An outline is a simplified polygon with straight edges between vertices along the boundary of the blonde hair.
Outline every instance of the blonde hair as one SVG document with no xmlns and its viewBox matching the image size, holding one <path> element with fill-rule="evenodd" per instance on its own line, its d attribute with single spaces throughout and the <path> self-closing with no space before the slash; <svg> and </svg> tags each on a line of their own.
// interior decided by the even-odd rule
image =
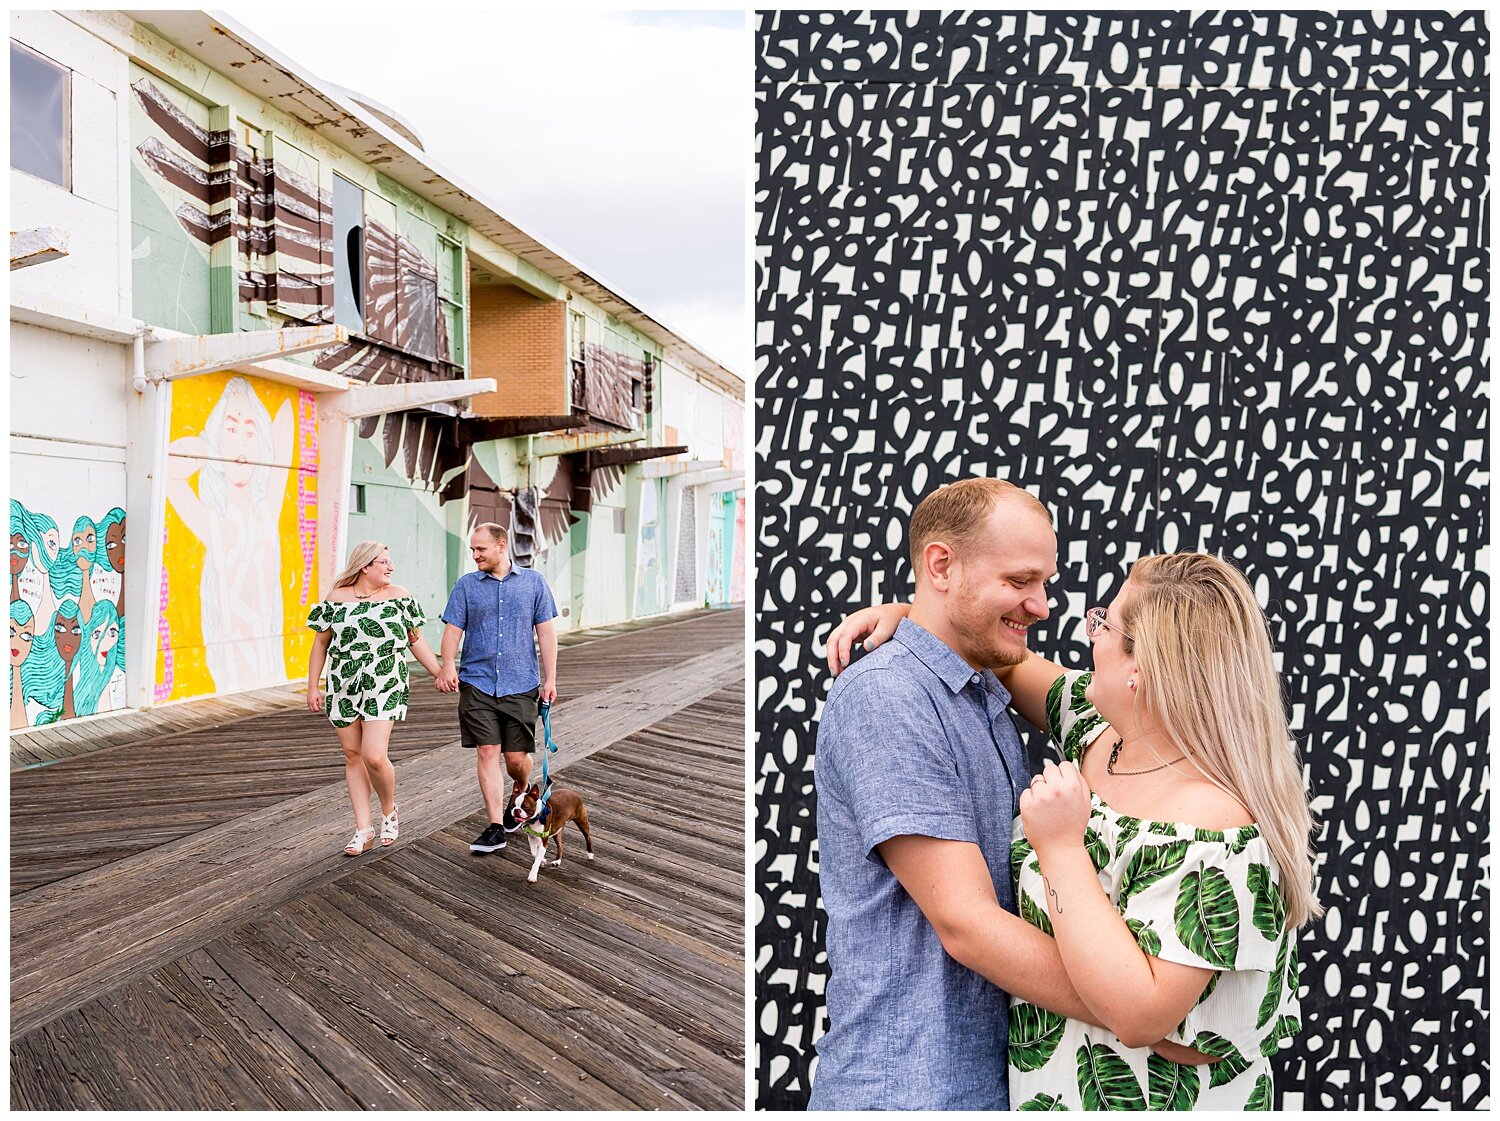
<svg viewBox="0 0 1500 1121">
<path fill-rule="evenodd" d="M 1309 836 L 1313 827 L 1297 749 L 1289 731 L 1268 623 L 1245 576 L 1230 563 L 1209 554 L 1182 553 L 1144 557 L 1133 566 L 1127 584 L 1134 592 L 1122 606 L 1120 627 L 1131 635 L 1123 648 L 1134 656 L 1141 670 L 1138 696 L 1148 722 L 1155 722 L 1213 783 L 1228 791 L 1249 809 L 1276 860 L 1289 924 L 1295 928 L 1323 913 L 1315 892 Z"/>
<path fill-rule="evenodd" d="M 384 543 L 373 541 L 362 541 L 353 546 L 348 556 L 345 568 L 334 578 L 332 589 L 351 586 L 356 582 L 361 571 L 376 559 L 387 547 Z"/>
<path fill-rule="evenodd" d="M 935 541 L 942 541 L 959 553 L 972 541 L 997 503 L 1006 499 L 1016 499 L 1032 507 L 1051 523 L 1050 511 L 1028 491 L 1004 480 L 986 477 L 977 477 L 962 480 L 943 486 L 924 497 L 913 512 L 909 527 L 910 558 L 914 576 L 922 572 L 922 555 L 927 545 Z"/>
</svg>

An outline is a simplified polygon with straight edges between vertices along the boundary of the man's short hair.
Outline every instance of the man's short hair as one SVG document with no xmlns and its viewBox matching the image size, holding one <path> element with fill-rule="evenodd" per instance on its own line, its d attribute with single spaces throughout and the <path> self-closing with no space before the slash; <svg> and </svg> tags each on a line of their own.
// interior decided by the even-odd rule
<svg viewBox="0 0 1500 1121">
<path fill-rule="evenodd" d="M 508 537 L 507 531 L 498 524 L 491 522 L 485 522 L 475 526 L 476 531 L 486 531 L 497 544 L 506 544 Z"/>
<path fill-rule="evenodd" d="M 934 541 L 943 541 L 960 555 L 1000 500 L 1015 500 L 1032 507 L 1051 523 L 1050 511 L 1031 493 L 1004 480 L 978 476 L 943 486 L 924 497 L 913 512 L 909 527 L 910 556 L 914 577 L 922 571 L 922 556 L 926 546 Z"/>
</svg>

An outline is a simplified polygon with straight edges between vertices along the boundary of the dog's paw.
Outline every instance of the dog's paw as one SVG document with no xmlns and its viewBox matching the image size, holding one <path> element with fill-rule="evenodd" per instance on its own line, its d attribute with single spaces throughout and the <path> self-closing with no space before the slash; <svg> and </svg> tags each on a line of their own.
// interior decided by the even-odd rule
<svg viewBox="0 0 1500 1121">
<path fill-rule="evenodd" d="M 537 883 L 537 875 L 533 873 L 527 877 L 527 883 Z"/>
<path fill-rule="evenodd" d="M 556 867 L 562 865 L 562 860 L 560 857 L 559 859 L 549 862 L 549 866 Z"/>
<path fill-rule="evenodd" d="M 591 861 L 595 859 L 594 853 L 590 852 L 586 854 L 587 859 Z"/>
</svg>

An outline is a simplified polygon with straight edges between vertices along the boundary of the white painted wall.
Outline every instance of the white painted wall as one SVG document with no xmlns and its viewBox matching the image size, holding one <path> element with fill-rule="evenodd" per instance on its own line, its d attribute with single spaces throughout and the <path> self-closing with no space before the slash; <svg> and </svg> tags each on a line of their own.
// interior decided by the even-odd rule
<svg viewBox="0 0 1500 1121">
<path fill-rule="evenodd" d="M 126 444 L 126 413 L 131 357 L 130 347 L 12 322 L 11 329 L 10 409 L 12 435 L 124 448 Z M 20 270 L 16 275 L 47 270 L 56 266 L 51 263 Z"/>
<path fill-rule="evenodd" d="M 663 363 L 660 391 L 661 409 L 665 425 L 674 430 L 675 438 L 669 433 L 663 433 L 663 439 L 692 446 L 695 420 L 695 380 L 675 366 Z"/>
<path fill-rule="evenodd" d="M 689 445 L 694 460 L 720 461 L 723 456 L 723 395 L 709 386 L 697 382 L 694 387 L 695 406 L 693 438 Z"/>
<path fill-rule="evenodd" d="M 11 38 L 71 71 L 72 191 L 18 171 L 10 170 L 10 227 L 16 229 L 52 226 L 68 233 L 69 257 L 12 273 L 13 295 L 35 294 L 128 317 L 131 306 L 128 233 L 129 222 L 126 105 L 128 60 L 124 54 L 58 13 L 50 11 L 14 11 L 10 13 Z"/>
</svg>

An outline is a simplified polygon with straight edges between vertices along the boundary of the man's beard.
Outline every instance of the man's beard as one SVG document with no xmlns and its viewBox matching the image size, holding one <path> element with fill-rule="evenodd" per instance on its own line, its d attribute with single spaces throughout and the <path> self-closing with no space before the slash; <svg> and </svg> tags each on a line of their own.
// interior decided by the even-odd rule
<svg viewBox="0 0 1500 1121">
<path fill-rule="evenodd" d="M 989 621 L 977 595 L 971 591 L 967 581 L 963 580 L 955 591 L 953 605 L 948 621 L 953 634 L 964 646 L 958 652 L 973 666 L 994 669 L 1020 664 L 1027 656 L 1023 641 L 1018 637 L 1016 646 L 1003 646 L 999 644 L 993 626 L 986 625 Z"/>
</svg>

